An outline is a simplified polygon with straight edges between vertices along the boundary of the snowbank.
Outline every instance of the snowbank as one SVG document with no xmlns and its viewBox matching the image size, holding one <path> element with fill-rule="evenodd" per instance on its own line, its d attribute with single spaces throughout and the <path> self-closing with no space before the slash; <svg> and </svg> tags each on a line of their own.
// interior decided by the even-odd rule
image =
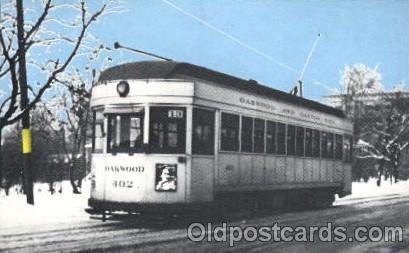
<svg viewBox="0 0 409 253">
<path fill-rule="evenodd" d="M 376 183 L 377 179 L 373 178 L 369 178 L 368 182 L 352 182 L 352 194 L 340 199 L 341 198 L 336 198 L 335 204 L 341 204 L 349 203 L 356 200 L 365 199 L 371 199 L 384 197 L 388 196 L 409 195 L 409 180 L 405 181 L 400 181 L 396 183 L 392 183 L 388 180 L 382 181 L 379 188 Z"/>
<path fill-rule="evenodd" d="M 87 206 L 87 200 L 89 196 L 89 182 L 84 180 L 82 191 L 82 194 L 72 194 L 72 189 L 70 183 L 67 181 L 60 183 L 63 190 L 60 194 L 58 191 L 60 186 L 56 186 L 56 191 L 52 196 L 48 189 L 48 184 L 42 183 L 35 184 L 34 191 L 35 205 L 33 206 L 27 204 L 25 195 L 18 193 L 18 186 L 10 189 L 10 196 L 5 196 L 4 191 L 0 196 L 0 229 L 5 228 L 25 226 L 30 226 L 44 224 L 69 223 L 73 221 L 89 220 L 89 215 L 84 210 Z"/>
</svg>

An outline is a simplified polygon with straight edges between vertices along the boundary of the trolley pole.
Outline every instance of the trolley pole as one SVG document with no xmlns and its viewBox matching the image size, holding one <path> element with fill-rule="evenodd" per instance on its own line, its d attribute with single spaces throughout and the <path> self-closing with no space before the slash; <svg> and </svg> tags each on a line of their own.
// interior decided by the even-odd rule
<svg viewBox="0 0 409 253">
<path fill-rule="evenodd" d="M 27 85 L 27 75 L 25 53 L 24 23 L 24 17 L 23 0 L 16 0 L 17 20 L 17 26 L 18 48 L 19 77 L 19 83 L 21 95 L 20 107 L 23 112 L 22 125 L 22 144 L 23 166 L 23 177 L 24 191 L 26 195 L 28 205 L 29 204 L 34 205 L 33 184 L 33 176 L 31 168 L 30 158 L 31 150 L 31 140 L 30 119 L 29 110 L 27 109 L 29 101 L 28 102 Z"/>
<path fill-rule="evenodd" d="M 298 94 L 293 94 L 298 96 L 303 97 L 303 81 L 304 75 L 309 64 L 311 58 L 317 45 L 321 35 L 322 34 L 318 33 L 316 40 L 315 40 L 311 49 L 307 57 L 306 61 L 300 74 L 300 76 L 295 86 L 292 91 L 294 91 L 295 89 L 295 87 L 297 87 L 296 91 L 297 91 Z"/>
<path fill-rule="evenodd" d="M 130 51 L 145 55 L 147 55 L 151 57 L 156 58 L 167 61 L 173 61 L 172 59 L 164 57 L 148 52 L 132 48 L 121 45 L 119 42 L 115 42 L 114 44 L 114 48 L 117 49 L 121 48 L 126 49 Z"/>
</svg>

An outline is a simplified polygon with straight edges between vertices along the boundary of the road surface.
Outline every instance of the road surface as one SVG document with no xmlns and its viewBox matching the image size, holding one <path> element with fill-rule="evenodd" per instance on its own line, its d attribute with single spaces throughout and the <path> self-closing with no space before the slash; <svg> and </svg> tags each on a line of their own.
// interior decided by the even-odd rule
<svg viewBox="0 0 409 253">
<path fill-rule="evenodd" d="M 219 252 L 223 251 L 246 252 L 409 252 L 409 196 L 401 195 L 387 195 L 389 196 L 357 199 L 350 201 L 338 202 L 334 207 L 318 210 L 308 210 L 274 213 L 270 212 L 248 213 L 242 211 L 221 219 L 201 217 L 182 218 L 169 224 L 158 218 L 145 218 L 137 216 L 117 215 L 103 224 L 99 216 L 94 216 L 85 222 L 43 225 L 39 226 L 9 228 L 0 230 L 0 252 L 102 252 Z M 225 219 L 228 226 L 239 226 L 243 228 L 254 225 L 257 229 L 262 226 L 272 226 L 273 223 L 277 223 L 281 226 L 302 226 L 307 228 L 314 226 L 327 226 L 329 221 L 335 226 L 346 226 L 348 237 L 352 237 L 355 226 L 362 225 L 367 227 L 376 226 L 399 226 L 403 228 L 403 242 L 348 242 L 321 242 L 316 238 L 311 242 L 278 242 L 272 241 L 264 242 L 259 240 L 252 242 L 240 241 L 235 243 L 233 247 L 229 247 L 229 242 L 209 242 L 205 241 L 193 242 L 187 238 L 187 227 L 193 222 L 207 223 L 212 221 L 214 226 L 221 225 Z"/>
</svg>

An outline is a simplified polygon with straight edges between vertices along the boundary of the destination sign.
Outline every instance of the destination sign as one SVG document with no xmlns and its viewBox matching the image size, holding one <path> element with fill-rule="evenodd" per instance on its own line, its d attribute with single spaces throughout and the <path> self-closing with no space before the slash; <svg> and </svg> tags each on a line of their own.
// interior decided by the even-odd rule
<svg viewBox="0 0 409 253">
<path fill-rule="evenodd" d="M 142 166 L 105 166 L 105 171 L 110 172 L 136 172 L 136 173 L 140 172 L 144 172 L 145 168 Z"/>
<path fill-rule="evenodd" d="M 170 118 L 183 119 L 184 115 L 184 114 L 183 110 L 168 110 L 168 118 Z"/>
<path fill-rule="evenodd" d="M 300 109 L 296 110 L 292 108 L 286 107 L 282 107 L 279 105 L 275 105 L 271 103 L 266 102 L 255 99 L 243 97 L 239 97 L 239 102 L 247 107 L 250 107 L 262 109 L 274 112 L 278 114 L 286 115 L 295 117 L 299 117 L 307 120 L 312 121 L 319 123 L 324 123 L 330 125 L 336 124 L 335 120 L 325 117 L 323 117 L 317 113 L 312 112 Z"/>
</svg>

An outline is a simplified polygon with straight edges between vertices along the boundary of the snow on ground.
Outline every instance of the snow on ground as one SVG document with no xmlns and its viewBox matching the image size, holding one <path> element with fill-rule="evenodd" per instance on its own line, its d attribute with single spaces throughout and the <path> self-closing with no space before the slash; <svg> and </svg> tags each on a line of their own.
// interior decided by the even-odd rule
<svg viewBox="0 0 409 253">
<path fill-rule="evenodd" d="M 56 187 L 56 191 L 52 196 L 48 189 L 48 184 L 44 183 L 36 183 L 34 186 L 34 196 L 35 204 L 34 206 L 26 204 L 26 196 L 18 193 L 19 188 L 17 186 L 10 189 L 10 196 L 5 196 L 4 192 L 0 192 L 0 231 L 4 228 L 16 228 L 24 226 L 33 226 L 66 223 L 70 223 L 74 221 L 82 221 L 89 220 L 89 215 L 84 210 L 87 206 L 87 200 L 89 196 L 89 183 L 85 179 L 82 188 L 83 194 L 72 194 L 72 189 L 69 181 L 65 181 Z M 60 185 L 63 191 L 59 194 Z"/>
<path fill-rule="evenodd" d="M 5 196 L 4 192 L 0 192 L 0 231 L 5 228 L 18 229 L 24 226 L 30 231 L 29 227 L 41 225 L 49 225 L 54 226 L 63 223 L 68 224 L 89 221 L 89 216 L 84 210 L 87 206 L 87 200 L 89 196 L 89 181 L 85 180 L 83 184 L 82 194 L 72 194 L 71 186 L 68 181 L 62 182 L 63 193 L 58 193 L 59 186 L 56 187 L 57 192 L 51 196 L 47 184 L 35 184 L 35 205 L 33 206 L 26 204 L 25 195 L 15 193 L 17 188 L 11 189 L 9 196 Z M 376 179 L 370 179 L 367 183 L 363 182 L 354 182 L 352 185 L 352 194 L 341 199 L 336 199 L 335 205 L 349 204 L 354 203 L 363 199 L 373 200 L 376 198 L 387 197 L 391 197 L 409 193 L 409 181 L 402 181 L 391 185 L 389 181 L 383 181 L 381 187 L 376 187 Z"/>
<path fill-rule="evenodd" d="M 371 199 L 384 197 L 391 196 L 389 197 L 400 195 L 409 195 L 409 180 L 405 181 L 400 181 L 396 183 L 392 183 L 388 180 L 381 181 L 381 187 L 378 187 L 376 183 L 377 179 L 371 177 L 366 183 L 362 181 L 360 182 L 352 182 L 352 194 L 347 196 L 343 198 L 336 198 L 335 205 L 342 204 L 352 203 L 364 199 Z"/>
</svg>

